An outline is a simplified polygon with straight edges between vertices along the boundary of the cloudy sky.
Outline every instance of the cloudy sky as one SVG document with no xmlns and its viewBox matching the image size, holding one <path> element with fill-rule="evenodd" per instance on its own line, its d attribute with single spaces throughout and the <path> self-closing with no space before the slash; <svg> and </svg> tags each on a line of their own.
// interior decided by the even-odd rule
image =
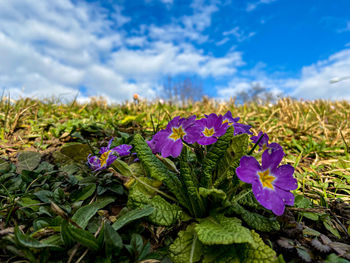
<svg viewBox="0 0 350 263">
<path fill-rule="evenodd" d="M 350 99 L 350 0 L 344 0 L 230 0 L 215 1 L 189 0 L 113 0 L 102 1 L 78 0 L 0 0 L 0 89 L 13 97 L 30 97 L 41 98 L 55 96 L 61 98 L 72 98 L 78 95 L 80 100 L 99 95 L 108 97 L 110 101 L 119 102 L 130 99 L 135 92 L 146 98 L 154 98 L 161 95 L 162 87 L 168 76 L 178 80 L 188 77 L 198 80 L 202 83 L 205 94 L 217 98 L 227 98 L 247 89 L 256 82 L 274 92 L 280 92 L 297 98 L 312 99 Z M 344 80 L 331 84 L 330 79 L 339 78 Z"/>
</svg>

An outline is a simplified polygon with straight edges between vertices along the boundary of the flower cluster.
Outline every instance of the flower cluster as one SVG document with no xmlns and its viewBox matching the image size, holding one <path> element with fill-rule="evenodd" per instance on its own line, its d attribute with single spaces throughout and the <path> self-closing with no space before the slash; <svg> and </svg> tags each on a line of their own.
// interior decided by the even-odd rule
<svg viewBox="0 0 350 263">
<path fill-rule="evenodd" d="M 113 141 L 113 139 L 111 139 L 108 144 L 107 147 L 101 147 L 100 151 L 99 152 L 100 156 L 91 156 L 91 153 L 88 157 L 88 164 L 91 168 L 92 170 L 97 171 L 105 169 L 110 165 L 119 157 L 126 156 L 130 154 L 130 151 L 132 147 L 131 145 L 122 144 L 111 149 L 111 145 Z"/>
<path fill-rule="evenodd" d="M 168 124 L 166 128 L 156 133 L 152 139 L 147 142 L 153 153 L 161 153 L 162 157 L 178 157 L 181 153 L 183 142 L 190 144 L 197 143 L 201 145 L 209 145 L 215 143 L 219 137 L 225 134 L 227 129 L 230 125 L 234 125 L 234 135 L 245 133 L 252 134 L 250 131 L 251 126 L 238 123 L 239 118 L 233 118 L 232 114 L 229 110 L 224 116 L 213 113 L 209 115 L 205 115 L 205 118 L 196 120 L 196 116 L 192 116 L 188 118 L 182 118 L 178 116 L 171 120 Z"/>
<path fill-rule="evenodd" d="M 277 215 L 282 215 L 286 205 L 294 205 L 294 195 L 289 191 L 297 189 L 297 180 L 293 177 L 294 169 L 291 165 L 285 165 L 279 166 L 282 159 L 285 154 L 281 146 L 277 143 L 269 143 L 269 136 L 261 131 L 257 136 L 251 136 L 250 140 L 259 147 L 259 151 L 263 150 L 262 159 L 262 166 L 253 156 L 243 156 L 240 161 L 240 165 L 236 170 L 236 174 L 241 181 L 252 184 L 252 191 L 259 203 L 266 208 L 273 211 Z M 153 153 L 159 153 L 164 157 L 178 157 L 181 153 L 182 148 L 184 143 L 190 144 L 197 143 L 201 145 L 209 145 L 215 143 L 219 137 L 225 134 L 228 127 L 233 125 L 234 129 L 234 136 L 245 133 L 250 135 L 254 134 L 250 131 L 251 126 L 239 123 L 239 117 L 234 118 L 229 110 L 226 114 L 222 115 L 210 114 L 201 119 L 196 120 L 196 116 L 192 116 L 188 118 L 181 118 L 179 115 L 169 122 L 166 128 L 156 133 L 152 139 L 147 142 Z"/>
</svg>

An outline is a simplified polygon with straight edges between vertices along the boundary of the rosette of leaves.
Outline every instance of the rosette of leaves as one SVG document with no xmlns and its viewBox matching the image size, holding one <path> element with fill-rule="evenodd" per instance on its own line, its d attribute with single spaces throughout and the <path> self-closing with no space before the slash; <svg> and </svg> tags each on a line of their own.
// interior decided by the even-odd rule
<svg viewBox="0 0 350 263">
<path fill-rule="evenodd" d="M 169 249 L 171 259 L 175 262 L 197 262 L 201 260 L 205 262 L 251 262 L 255 261 L 264 262 L 273 262 L 277 261 L 275 252 L 263 242 L 259 235 L 251 229 L 266 231 L 279 230 L 279 225 L 277 221 L 250 211 L 247 207 L 254 206 L 264 209 L 248 194 L 242 192 L 242 187 L 235 175 L 235 170 L 238 166 L 240 158 L 246 154 L 248 146 L 248 134 L 243 134 L 234 136 L 233 127 L 229 127 L 225 135 L 221 136 L 215 144 L 211 145 L 207 152 L 198 153 L 186 146 L 178 158 L 172 160 L 155 156 L 141 135 L 136 134 L 132 143 L 139 159 L 143 172 L 139 174 L 130 169 L 127 170 L 136 180 L 131 184 L 128 199 L 128 206 L 134 208 L 149 205 L 156 210 L 148 218 L 153 224 L 167 226 L 173 225 L 188 214 L 194 222 L 181 232 Z"/>
</svg>

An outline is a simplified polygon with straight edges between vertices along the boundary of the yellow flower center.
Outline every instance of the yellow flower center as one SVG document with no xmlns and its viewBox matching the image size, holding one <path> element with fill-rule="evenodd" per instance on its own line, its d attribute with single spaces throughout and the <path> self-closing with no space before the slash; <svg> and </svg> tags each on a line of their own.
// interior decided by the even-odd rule
<svg viewBox="0 0 350 263">
<path fill-rule="evenodd" d="M 223 124 L 228 123 L 228 125 L 230 125 L 234 124 L 227 119 L 224 119 L 222 123 Z"/>
<path fill-rule="evenodd" d="M 215 132 L 214 128 L 212 128 L 208 129 L 207 127 L 201 132 L 205 135 L 203 136 L 209 137 L 213 136 L 213 135 Z"/>
<path fill-rule="evenodd" d="M 270 188 L 270 189 L 274 189 L 274 187 L 272 183 L 272 182 L 277 178 L 271 175 L 270 176 L 270 172 L 268 168 L 267 170 L 266 170 L 262 172 L 258 172 L 259 177 L 260 175 L 260 180 L 264 188 L 265 187 Z"/>
<path fill-rule="evenodd" d="M 169 137 L 171 139 L 175 141 L 177 141 L 179 139 L 183 138 L 186 134 L 187 133 L 183 130 L 182 126 L 178 127 L 172 127 L 172 132 Z"/>
<path fill-rule="evenodd" d="M 108 158 L 108 157 L 110 153 L 110 151 L 106 151 L 108 152 L 103 152 L 105 153 L 101 154 L 100 159 L 100 164 L 102 168 L 105 164 L 106 165 Z"/>
</svg>

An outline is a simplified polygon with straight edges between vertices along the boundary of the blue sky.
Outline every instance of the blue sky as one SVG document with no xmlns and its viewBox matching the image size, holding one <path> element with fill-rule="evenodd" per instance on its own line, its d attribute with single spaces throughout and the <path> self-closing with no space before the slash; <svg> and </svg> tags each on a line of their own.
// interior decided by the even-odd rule
<svg viewBox="0 0 350 263">
<path fill-rule="evenodd" d="M 277 95 L 281 93 L 301 99 L 350 99 L 350 67 L 350 0 L 329 1 L 323 0 L 296 1 L 288 0 L 224 0 L 220 1 L 134 0 L 105 1 L 61 0 L 42 1 L 20 0 L 0 0 L 0 87 L 13 97 L 30 97 L 41 98 L 54 96 L 69 99 L 78 95 L 79 100 L 85 101 L 92 96 L 106 96 L 112 102 L 121 102 L 131 98 L 135 92 L 145 98 L 152 99 L 161 96 L 163 83 L 168 76 L 178 80 L 188 77 L 194 78 L 202 83 L 205 94 L 218 99 L 226 99 L 258 83 Z M 344 78 L 344 80 L 331 84 L 330 79 Z"/>
</svg>

